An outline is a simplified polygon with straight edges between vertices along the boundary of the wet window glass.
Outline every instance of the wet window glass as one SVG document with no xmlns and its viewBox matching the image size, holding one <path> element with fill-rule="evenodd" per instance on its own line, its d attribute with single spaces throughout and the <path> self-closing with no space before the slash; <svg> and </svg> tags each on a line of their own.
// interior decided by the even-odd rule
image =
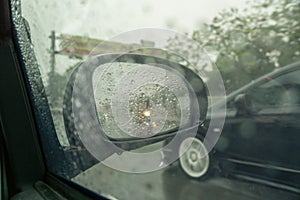
<svg viewBox="0 0 300 200">
<path fill-rule="evenodd" d="M 243 1 L 239 0 L 207 1 L 192 0 L 176 1 L 167 0 L 156 2 L 149 0 L 118 1 L 114 0 L 68 0 L 64 1 L 28 0 L 11 0 L 12 19 L 14 26 L 14 32 L 33 106 L 46 163 L 46 169 L 54 175 L 72 182 L 109 199 L 267 199 L 300 199 L 300 193 L 300 134 L 300 0 L 285 0 L 281 1 L 267 0 Z"/>
</svg>

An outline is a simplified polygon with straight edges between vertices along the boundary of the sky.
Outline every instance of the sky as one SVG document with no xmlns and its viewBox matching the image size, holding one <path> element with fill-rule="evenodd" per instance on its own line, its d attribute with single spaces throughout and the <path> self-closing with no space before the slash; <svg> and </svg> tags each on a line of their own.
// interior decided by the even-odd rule
<svg viewBox="0 0 300 200">
<path fill-rule="evenodd" d="M 57 28 L 58 29 L 65 33 L 76 33 L 93 37 L 108 39 L 108 38 L 125 31 L 129 31 L 134 29 L 148 27 L 167 28 L 181 32 L 186 32 L 190 33 L 199 27 L 201 23 L 210 21 L 221 10 L 232 6 L 241 7 L 245 5 L 245 1 L 241 0 L 187 0 L 183 1 L 167 0 L 108 0 L 104 1 L 94 0 L 82 0 L 80 1 L 71 1 L 75 3 L 66 3 L 67 7 L 59 12 L 63 17 Z M 76 19 L 76 23 L 68 23 L 73 20 Z M 71 2 L 70 0 L 66 2 Z"/>
<path fill-rule="evenodd" d="M 121 33 L 141 28 L 164 28 L 183 33 L 187 33 L 191 34 L 193 30 L 199 29 L 204 22 L 208 22 L 222 10 L 232 7 L 236 7 L 241 8 L 246 5 L 246 0 L 186 0 L 182 1 L 168 0 L 72 0 L 31 0 L 22 1 L 22 13 L 29 23 L 30 27 L 36 55 L 39 62 L 42 67 L 41 69 L 42 75 L 46 76 L 50 69 L 49 60 L 49 56 L 50 40 L 48 36 L 53 29 L 57 35 L 64 33 L 108 40 L 116 36 Z M 79 61 L 73 61 L 65 56 L 57 56 L 57 65 L 61 65 L 57 69 L 59 73 L 63 73 L 71 65 Z"/>
</svg>

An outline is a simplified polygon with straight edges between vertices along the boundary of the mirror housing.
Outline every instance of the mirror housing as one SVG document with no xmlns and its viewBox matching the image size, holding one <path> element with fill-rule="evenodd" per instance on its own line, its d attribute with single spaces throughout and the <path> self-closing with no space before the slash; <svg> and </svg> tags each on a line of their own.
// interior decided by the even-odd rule
<svg viewBox="0 0 300 200">
<path fill-rule="evenodd" d="M 206 116 L 208 107 L 208 98 L 206 86 L 202 79 L 194 72 L 190 69 L 184 66 L 165 59 L 147 55 L 129 54 L 124 54 L 120 55 L 116 54 L 108 54 L 94 57 L 85 62 L 78 65 L 72 73 L 67 85 L 64 98 L 63 114 L 66 131 L 70 145 L 76 148 L 84 149 L 85 148 L 79 136 L 79 130 L 77 130 L 76 125 L 74 106 L 79 99 L 73 99 L 74 95 L 74 85 L 77 79 L 84 81 L 82 85 L 82 94 L 87 100 L 87 104 L 79 102 L 80 106 L 80 110 L 84 110 L 95 113 L 92 115 L 96 116 L 97 120 L 94 120 L 92 126 L 98 126 L 98 134 L 102 134 L 105 139 L 103 141 L 103 149 L 106 149 L 105 146 L 107 142 L 113 143 L 116 146 L 125 150 L 131 150 L 165 140 L 173 136 L 178 129 L 173 129 L 160 134 L 145 138 L 113 138 L 103 135 L 103 131 L 101 131 L 101 124 L 99 121 L 99 117 L 97 113 L 97 108 L 95 98 L 95 92 L 93 88 L 93 75 L 97 68 L 106 64 L 110 64 L 115 62 L 148 65 L 157 67 L 166 66 L 180 74 L 183 78 L 187 80 L 189 87 L 194 90 L 197 97 L 197 104 L 201 108 L 197 109 L 201 113 L 196 113 L 195 115 L 193 120 L 198 122 L 198 124 L 202 124 L 206 120 Z M 114 153 L 118 153 L 116 149 L 115 151 L 107 152 L 103 156 L 104 159 Z M 190 124 L 185 128 L 188 129 L 195 124 Z M 195 110 L 192 104 L 190 110 L 191 112 Z M 194 118 L 199 115 L 201 116 L 197 119 Z M 81 68 L 85 68 L 85 71 L 82 71 Z M 87 124 L 83 124 L 83 126 L 87 126 Z M 86 72 L 83 75 L 82 72 Z"/>
</svg>

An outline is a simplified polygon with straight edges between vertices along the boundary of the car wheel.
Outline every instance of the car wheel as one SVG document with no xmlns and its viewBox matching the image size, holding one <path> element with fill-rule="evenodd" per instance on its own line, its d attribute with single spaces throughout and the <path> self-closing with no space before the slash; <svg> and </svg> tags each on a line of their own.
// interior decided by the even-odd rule
<svg viewBox="0 0 300 200">
<path fill-rule="evenodd" d="M 189 137 L 185 139 L 184 139 L 180 145 L 179 150 L 179 155 L 181 155 L 179 159 L 179 162 L 182 169 L 189 177 L 196 178 L 202 178 L 206 177 L 209 171 L 210 165 L 210 157 L 206 148 L 201 139 L 197 138 Z"/>
</svg>

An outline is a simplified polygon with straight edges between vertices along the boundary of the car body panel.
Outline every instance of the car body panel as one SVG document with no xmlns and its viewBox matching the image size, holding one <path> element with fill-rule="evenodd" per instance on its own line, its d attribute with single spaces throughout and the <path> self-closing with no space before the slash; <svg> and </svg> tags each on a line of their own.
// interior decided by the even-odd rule
<svg viewBox="0 0 300 200">
<path fill-rule="evenodd" d="M 222 162 L 227 162 L 224 168 L 243 173 L 264 177 L 268 179 L 275 179 L 280 182 L 286 182 L 296 186 L 300 185 L 299 181 L 300 173 L 300 157 L 297 152 L 300 147 L 300 100 L 300 93 L 298 80 L 296 75 L 300 73 L 300 63 L 296 63 L 282 68 L 264 76 L 254 81 L 235 92 L 227 96 L 227 114 L 223 130 L 220 138 L 215 148 L 216 151 L 215 156 Z M 245 98 L 251 99 L 251 95 L 257 94 L 257 88 L 268 86 L 274 83 L 278 84 L 281 80 L 281 84 L 277 88 L 283 87 L 283 89 L 269 97 L 274 99 L 275 104 L 268 102 L 268 106 L 256 110 L 250 107 L 250 109 L 245 108 L 244 112 L 240 112 L 238 107 L 234 106 L 236 97 L 241 94 L 245 95 Z M 289 99 L 288 91 L 294 89 L 293 95 L 288 104 L 280 102 L 279 98 L 280 94 L 286 102 Z M 262 95 L 267 94 L 269 90 L 275 89 L 270 87 L 265 90 Z M 288 87 L 284 84 L 285 81 L 293 83 Z M 289 77 L 293 77 L 283 81 L 283 77 Z M 245 107 L 247 107 L 247 101 L 245 101 Z M 251 105 L 256 104 L 255 100 Z M 229 162 L 231 167 L 227 167 Z"/>
</svg>

